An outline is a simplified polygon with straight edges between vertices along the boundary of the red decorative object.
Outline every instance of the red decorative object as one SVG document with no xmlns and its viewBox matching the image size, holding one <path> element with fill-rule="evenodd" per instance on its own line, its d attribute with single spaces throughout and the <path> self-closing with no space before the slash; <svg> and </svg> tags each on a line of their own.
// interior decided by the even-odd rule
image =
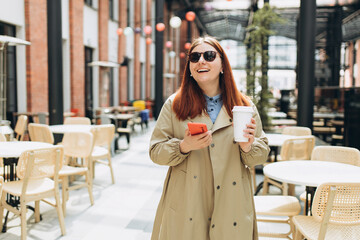
<svg viewBox="0 0 360 240">
<path fill-rule="evenodd" d="M 165 24 L 163 23 L 157 23 L 156 26 L 156 30 L 160 32 L 164 31 L 165 29 Z"/>
<path fill-rule="evenodd" d="M 149 45 L 152 43 L 152 39 L 148 37 L 147 39 L 146 37 L 146 44 Z"/>
<path fill-rule="evenodd" d="M 189 48 L 190 50 L 191 45 L 190 41 L 189 43 L 188 41 L 186 44 L 185 42 L 184 48 L 188 50 Z"/>
<path fill-rule="evenodd" d="M 193 22 L 196 16 L 196 14 L 192 11 L 188 11 L 185 16 L 186 20 L 191 22 L 192 20 Z"/>
<path fill-rule="evenodd" d="M 165 45 L 167 48 L 171 48 L 172 46 L 172 42 L 171 41 L 167 41 L 165 44 Z"/>
<path fill-rule="evenodd" d="M 181 57 L 179 58 L 185 58 L 186 56 L 187 55 L 183 52 L 181 52 L 179 56 Z"/>
<path fill-rule="evenodd" d="M 147 24 L 144 28 L 144 33 L 147 34 L 151 34 L 152 32 L 152 27 L 148 25 Z"/>
<path fill-rule="evenodd" d="M 120 35 L 118 36 L 122 35 L 123 31 L 123 29 L 122 28 L 118 28 L 117 31 L 117 35 Z"/>
</svg>

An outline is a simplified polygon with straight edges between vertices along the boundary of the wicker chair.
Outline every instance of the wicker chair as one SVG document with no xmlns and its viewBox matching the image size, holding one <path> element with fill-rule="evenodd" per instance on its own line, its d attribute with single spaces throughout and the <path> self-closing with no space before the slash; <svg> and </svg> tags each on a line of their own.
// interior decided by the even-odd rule
<svg viewBox="0 0 360 240">
<path fill-rule="evenodd" d="M 315 145 L 315 137 L 311 135 L 312 136 L 306 136 L 298 137 L 291 139 L 287 139 L 282 146 L 280 154 L 280 159 L 277 161 L 294 160 L 310 160 L 311 155 L 313 149 Z M 279 187 L 282 191 L 284 196 L 289 194 L 293 195 L 294 188 L 293 184 L 289 190 L 289 185 L 286 183 L 280 183 L 271 179 L 264 175 L 263 191 L 263 195 L 268 194 L 268 184 L 270 183 L 275 186 Z"/>
<path fill-rule="evenodd" d="M 318 146 L 314 148 L 314 149 L 311 156 L 311 160 L 323 161 L 336 162 L 353 165 L 358 166 L 360 166 L 360 152 L 358 149 L 350 147 L 334 146 Z M 303 192 L 300 196 L 300 200 L 302 201 L 306 201 L 306 192 Z M 304 214 L 305 216 L 305 211 Z"/>
<path fill-rule="evenodd" d="M 293 126 L 288 126 L 283 129 L 282 134 L 298 136 L 305 136 L 312 135 L 311 129 L 307 127 Z"/>
<path fill-rule="evenodd" d="M 64 125 L 91 125 L 91 120 L 89 118 L 85 117 L 66 117 L 64 121 Z"/>
<path fill-rule="evenodd" d="M 65 160 L 64 164 L 59 173 L 59 177 L 61 181 L 62 185 L 62 205 L 64 216 L 66 215 L 66 204 L 69 195 L 69 191 L 85 187 L 88 189 L 89 196 L 91 205 L 95 204 L 94 203 L 92 190 L 91 163 L 91 154 L 93 150 L 93 137 L 92 133 L 88 132 L 69 132 L 64 134 L 62 144 L 64 148 L 64 152 Z M 85 176 L 85 182 L 69 186 L 69 176 L 80 176 Z M 81 159 L 81 163 L 75 162 L 71 162 L 70 159 L 75 160 L 79 158 Z"/>
<path fill-rule="evenodd" d="M 28 126 L 29 134 L 31 141 L 45 142 L 46 143 L 54 144 L 54 138 L 53 134 L 50 129 L 48 125 L 45 124 L 31 123 Z"/>
<path fill-rule="evenodd" d="M 110 169 L 111 177 L 113 185 L 115 182 L 112 165 L 111 156 L 111 144 L 114 138 L 115 134 L 115 126 L 112 124 L 108 124 L 104 125 L 98 125 L 91 129 L 91 131 L 94 137 L 94 146 L 91 157 L 92 162 L 93 166 L 92 167 L 92 172 L 94 178 L 95 172 L 95 163 L 100 163 L 105 165 L 109 167 Z M 108 159 L 105 162 L 104 159 Z"/>
<path fill-rule="evenodd" d="M 20 115 L 16 123 L 14 131 L 16 135 L 14 140 L 23 141 L 24 136 L 25 134 L 28 121 L 28 117 L 25 115 Z"/>
<path fill-rule="evenodd" d="M 317 188 L 312 206 L 312 212 L 313 216 L 297 216 L 293 217 L 293 221 L 296 228 L 296 232 L 295 239 L 299 240 L 305 238 L 309 240 L 322 240 L 324 239 L 329 240 L 331 239 L 336 240 L 340 239 L 345 240 L 351 239 L 358 240 L 360 235 L 360 183 L 324 183 Z"/>
<path fill-rule="evenodd" d="M 2 217 L 5 209 L 15 214 L 20 216 L 21 222 L 21 239 L 26 239 L 27 230 L 26 229 L 27 224 L 26 217 L 27 203 L 31 202 L 35 202 L 35 221 L 40 222 L 40 206 L 39 201 L 41 200 L 55 207 L 58 215 L 62 235 L 65 235 L 65 226 L 59 193 L 59 169 L 61 168 L 63 155 L 63 148 L 60 146 L 55 146 L 53 147 L 26 151 L 22 153 L 19 159 L 17 167 L 17 177 L 21 180 L 5 182 L 3 185 L 0 208 L 0 216 Z M 20 198 L 20 207 L 14 207 L 7 203 L 7 193 Z M 44 199 L 55 197 L 55 203 L 53 203 Z M 2 221 L 0 221 L 0 230 L 2 227 Z"/>
</svg>

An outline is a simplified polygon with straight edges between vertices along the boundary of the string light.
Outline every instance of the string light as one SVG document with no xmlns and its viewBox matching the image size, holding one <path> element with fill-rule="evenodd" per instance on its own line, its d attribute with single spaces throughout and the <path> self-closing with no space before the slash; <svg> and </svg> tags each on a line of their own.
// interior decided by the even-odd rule
<svg viewBox="0 0 360 240">
<path fill-rule="evenodd" d="M 188 11 L 185 16 L 186 20 L 191 22 L 194 21 L 194 20 L 196 16 L 194 12 L 192 11 Z"/>
</svg>

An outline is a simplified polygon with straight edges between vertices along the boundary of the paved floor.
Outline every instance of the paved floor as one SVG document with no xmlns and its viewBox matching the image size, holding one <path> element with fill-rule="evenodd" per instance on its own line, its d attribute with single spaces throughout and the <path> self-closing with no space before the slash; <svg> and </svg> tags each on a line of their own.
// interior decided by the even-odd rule
<svg viewBox="0 0 360 240">
<path fill-rule="evenodd" d="M 41 212 L 43 220 L 38 223 L 34 223 L 33 211 L 28 211 L 28 240 L 49 240 L 53 239 L 72 240 L 110 239 L 129 240 L 148 240 L 150 239 L 156 208 L 161 195 L 163 182 L 167 171 L 167 167 L 155 165 L 149 158 L 148 153 L 148 146 L 150 137 L 154 122 L 150 122 L 149 129 L 144 132 L 139 128 L 136 129 L 136 134 L 132 137 L 130 146 L 128 150 L 115 154 L 113 158 L 113 165 L 116 183 L 112 185 L 108 168 L 102 165 L 97 165 L 94 182 L 94 191 L 95 204 L 90 206 L 87 189 L 81 189 L 70 192 L 70 197 L 67 203 L 67 215 L 65 219 L 66 229 L 66 234 L 62 238 L 56 212 L 53 207 L 41 202 Z M 19 239 L 20 233 L 20 223 L 19 218 L 11 218 L 8 224 L 8 229 L 6 233 L 0 233 L 0 239 L 12 240 L 13 239 Z M 120 148 L 128 146 L 124 136 L 120 141 Z M 257 182 L 261 181 L 262 177 L 257 175 Z M 275 227 L 270 224 L 270 228 Z"/>
</svg>

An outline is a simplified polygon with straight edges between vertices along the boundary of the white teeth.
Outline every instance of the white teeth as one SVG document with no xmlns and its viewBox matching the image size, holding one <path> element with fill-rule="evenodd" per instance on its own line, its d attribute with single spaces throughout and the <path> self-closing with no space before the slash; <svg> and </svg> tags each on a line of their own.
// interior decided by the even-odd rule
<svg viewBox="0 0 360 240">
<path fill-rule="evenodd" d="M 206 69 L 202 69 L 198 70 L 198 72 L 208 72 L 210 70 Z"/>
</svg>

